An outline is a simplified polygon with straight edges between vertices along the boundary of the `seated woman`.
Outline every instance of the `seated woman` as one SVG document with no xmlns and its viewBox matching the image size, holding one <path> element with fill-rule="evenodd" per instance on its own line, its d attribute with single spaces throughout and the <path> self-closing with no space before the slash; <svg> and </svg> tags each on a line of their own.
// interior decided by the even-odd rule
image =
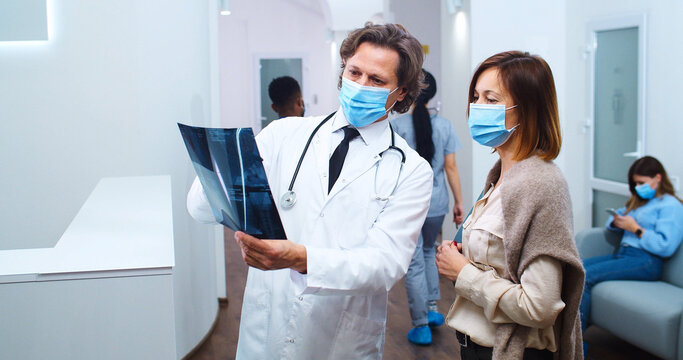
<svg viewBox="0 0 683 360">
<path fill-rule="evenodd" d="M 500 159 L 490 171 L 481 197 L 463 226 L 462 244 L 442 244 L 436 259 L 440 274 L 455 282 L 456 298 L 447 316 L 447 325 L 455 329 L 461 348 L 461 359 L 582 359 L 581 332 L 578 311 L 583 286 L 584 272 L 573 238 L 572 209 L 567 184 L 560 170 L 552 162 L 562 147 L 555 86 L 550 67 L 541 57 L 515 51 L 496 54 L 483 62 L 475 72 L 470 85 L 468 123 L 473 139 L 482 145 L 493 148 Z"/>
<path fill-rule="evenodd" d="M 662 164 L 654 157 L 646 156 L 635 161 L 631 166 L 628 173 L 629 190 L 632 194 L 625 207 L 616 210 L 617 214 L 609 218 L 606 225 L 609 230 L 623 233 L 619 249 L 615 254 L 584 259 L 586 274 L 585 286 L 580 308 L 582 327 L 584 331 L 588 325 L 591 304 L 590 299 L 592 287 L 601 281 L 616 280 L 639 280 L 652 281 L 660 279 L 662 272 L 663 258 L 673 255 L 683 240 L 683 205 L 680 199 L 675 196 L 673 187 Z"/>
</svg>

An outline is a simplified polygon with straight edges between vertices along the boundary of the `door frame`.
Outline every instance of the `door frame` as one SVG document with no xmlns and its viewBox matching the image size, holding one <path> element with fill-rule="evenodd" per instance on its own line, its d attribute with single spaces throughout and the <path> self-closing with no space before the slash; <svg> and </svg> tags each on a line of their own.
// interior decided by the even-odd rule
<svg viewBox="0 0 683 360">
<path fill-rule="evenodd" d="M 253 120 L 253 125 L 254 135 L 261 131 L 261 121 L 262 116 L 261 109 L 261 95 L 260 60 L 265 59 L 301 59 L 302 69 L 302 77 L 301 90 L 304 95 L 304 103 L 306 103 L 306 99 L 305 94 L 307 94 L 309 78 L 308 62 L 307 54 L 302 52 L 256 52 L 258 53 L 253 53 L 252 60 L 254 84 L 254 91 L 253 95 L 254 101 L 254 112 L 255 116 Z"/>
<path fill-rule="evenodd" d="M 587 117 L 586 124 L 588 128 L 589 144 L 588 178 L 589 190 L 587 195 L 589 204 L 585 219 L 586 223 L 592 226 L 593 208 L 593 191 L 595 190 L 627 196 L 631 196 L 627 183 L 618 182 L 596 178 L 594 173 L 595 125 L 595 105 L 594 101 L 595 91 L 595 58 L 597 47 L 597 32 L 602 31 L 616 30 L 634 27 L 638 28 L 638 79 L 637 102 L 638 107 L 637 120 L 637 143 L 635 151 L 628 154 L 636 159 L 643 156 L 646 152 L 645 140 L 646 134 L 645 118 L 646 114 L 646 80 L 647 18 L 645 13 L 640 13 L 593 20 L 587 23 L 587 44 L 586 49 L 588 65 Z"/>
</svg>

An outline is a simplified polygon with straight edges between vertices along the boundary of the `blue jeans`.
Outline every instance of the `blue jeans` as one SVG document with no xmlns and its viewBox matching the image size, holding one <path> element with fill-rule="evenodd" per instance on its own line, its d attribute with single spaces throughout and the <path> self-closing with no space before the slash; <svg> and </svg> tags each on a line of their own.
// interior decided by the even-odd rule
<svg viewBox="0 0 683 360">
<path fill-rule="evenodd" d="M 593 286 L 602 281 L 619 280 L 631 280 L 654 281 L 661 278 L 663 262 L 662 258 L 640 249 L 629 246 L 620 246 L 616 254 L 595 257 L 586 259 L 583 261 L 586 274 L 585 284 L 580 306 L 582 330 L 586 330 L 590 316 L 591 300 L 591 290 Z"/>
<path fill-rule="evenodd" d="M 442 225 L 445 215 L 430 217 L 426 218 L 419 237 L 417 246 L 404 280 L 413 327 L 428 325 L 428 301 L 435 301 L 440 299 L 439 276 L 435 261 L 436 250 L 434 244 Z"/>
</svg>

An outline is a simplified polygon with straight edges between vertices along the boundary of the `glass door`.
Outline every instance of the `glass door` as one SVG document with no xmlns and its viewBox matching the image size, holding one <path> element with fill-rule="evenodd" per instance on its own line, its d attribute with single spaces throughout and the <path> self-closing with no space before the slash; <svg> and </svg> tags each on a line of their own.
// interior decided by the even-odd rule
<svg viewBox="0 0 683 360">
<path fill-rule="evenodd" d="M 644 59 L 644 16 L 635 16 L 626 18 L 590 23 L 589 28 L 589 47 L 591 55 L 591 82 L 589 103 L 591 110 L 591 157 L 589 175 L 591 212 L 589 222 L 594 226 L 603 226 L 608 216 L 604 209 L 622 207 L 630 195 L 628 188 L 627 176 L 628 170 L 633 161 L 644 155 Z"/>
</svg>

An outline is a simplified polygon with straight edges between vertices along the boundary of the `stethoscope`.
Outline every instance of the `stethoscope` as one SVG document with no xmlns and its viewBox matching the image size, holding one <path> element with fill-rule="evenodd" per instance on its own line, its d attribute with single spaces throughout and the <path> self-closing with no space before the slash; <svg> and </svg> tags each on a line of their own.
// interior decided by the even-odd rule
<svg viewBox="0 0 683 360">
<path fill-rule="evenodd" d="M 302 163 L 312 140 L 317 131 L 330 119 L 335 115 L 336 111 L 329 115 L 319 124 L 318 124 L 309 137 L 308 140 L 300 157 L 294 173 L 287 191 L 281 196 L 281 206 L 286 209 L 294 206 L 296 202 L 296 194 L 293 190 L 293 187 Z M 377 175 L 378 171 L 375 172 L 374 185 L 374 199 L 380 201 L 385 201 L 389 200 L 396 190 L 406 158 L 405 153 L 399 148 L 395 146 L 394 133 L 391 124 L 389 123 L 391 134 L 391 145 L 385 150 L 379 153 L 379 157 L 383 159 L 384 154 L 390 151 L 397 151 L 401 157 L 401 162 L 396 180 L 390 194 L 385 197 L 378 195 L 377 188 Z M 378 168 L 381 160 L 374 165 Z"/>
</svg>

